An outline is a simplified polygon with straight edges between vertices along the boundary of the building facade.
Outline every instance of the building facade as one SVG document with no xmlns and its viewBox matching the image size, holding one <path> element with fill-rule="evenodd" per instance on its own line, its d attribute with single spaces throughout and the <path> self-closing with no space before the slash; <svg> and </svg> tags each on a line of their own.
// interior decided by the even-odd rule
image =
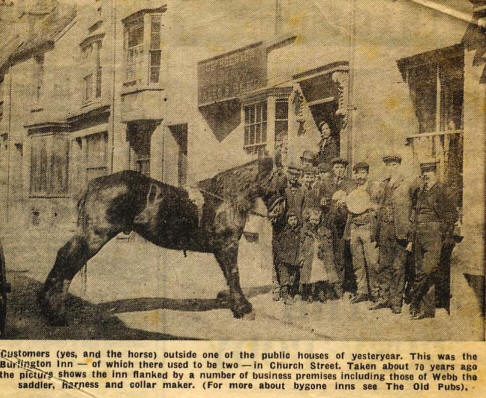
<svg viewBox="0 0 486 398">
<path fill-rule="evenodd" d="M 125 169 L 136 170 L 173 185 L 188 185 L 264 154 L 280 158 L 285 166 L 298 168 L 303 151 L 318 151 L 321 138 L 318 126 L 326 121 L 338 146 L 338 153 L 352 164 L 363 160 L 370 164 L 372 177 L 379 179 L 383 172 L 382 155 L 386 152 L 399 152 L 409 173 L 418 173 L 420 162 L 438 160 L 441 179 L 456 188 L 462 219 L 464 240 L 457 250 L 469 253 L 464 266 L 469 274 L 484 274 L 484 197 L 476 194 L 484 185 L 485 84 L 484 73 L 484 1 L 472 0 L 457 9 L 411 1 L 378 0 L 370 2 L 319 0 L 307 3 L 291 0 L 254 2 L 235 0 L 221 8 L 202 9 L 200 0 L 188 0 L 167 6 L 164 1 L 93 0 L 78 6 L 47 0 L 14 4 L 15 12 L 7 11 L 16 28 L 5 43 L 0 68 L 0 194 L 2 217 L 25 227 L 71 224 L 77 198 L 92 178 Z M 246 231 L 258 237 L 244 244 L 263 253 L 260 262 L 269 259 L 271 230 L 265 219 L 250 218 Z"/>
</svg>

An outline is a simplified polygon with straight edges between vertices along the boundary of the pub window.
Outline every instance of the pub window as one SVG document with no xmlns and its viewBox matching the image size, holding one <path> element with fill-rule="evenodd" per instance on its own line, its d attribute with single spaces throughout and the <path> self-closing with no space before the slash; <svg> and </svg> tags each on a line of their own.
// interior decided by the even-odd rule
<svg viewBox="0 0 486 398">
<path fill-rule="evenodd" d="M 407 143 L 411 148 L 415 159 L 419 162 L 427 162 L 433 160 L 437 162 L 440 180 L 447 183 L 457 194 L 457 204 L 462 207 L 463 178 L 462 174 L 463 164 L 463 142 L 464 58 L 464 49 L 462 45 L 456 45 L 405 58 L 398 61 L 398 66 L 405 81 L 409 84 L 410 95 L 418 123 L 418 131 L 413 131 L 407 139 Z"/>
<path fill-rule="evenodd" d="M 288 110 L 289 108 L 288 103 L 288 99 L 277 99 L 275 106 L 275 140 L 276 142 L 285 140 L 287 138 L 288 130 Z"/>
<path fill-rule="evenodd" d="M 159 83 L 160 76 L 161 56 L 161 14 L 154 13 L 146 16 L 142 14 L 135 17 L 131 17 L 124 21 L 125 74 L 125 85 L 150 84 L 155 84 Z M 148 42 L 144 42 L 144 37 L 147 37 Z"/>
<path fill-rule="evenodd" d="M 102 93 L 102 70 L 100 56 L 102 44 L 100 40 L 98 41 L 92 42 L 82 47 L 82 58 L 84 65 L 85 74 L 83 78 L 83 102 L 89 102 L 97 98 L 100 98 Z"/>
<path fill-rule="evenodd" d="M 62 196 L 68 194 L 68 176 L 69 154 L 69 141 L 64 135 L 47 135 L 32 138 L 30 185 L 30 191 L 32 195 L 51 196 L 61 195 Z"/>
<path fill-rule="evenodd" d="M 141 83 L 142 79 L 144 44 L 143 46 L 144 28 L 144 24 L 143 15 L 126 23 L 125 28 L 126 58 L 126 81 L 128 82 Z"/>
<path fill-rule="evenodd" d="M 427 133 L 451 130 L 463 130 L 463 57 L 455 57 L 449 59 L 441 60 L 441 62 L 415 66 L 408 69 L 408 80 L 412 96 L 414 99 L 419 128 L 419 133 Z"/>
<path fill-rule="evenodd" d="M 150 83 L 158 83 L 159 81 L 160 70 L 161 56 L 161 49 L 160 45 L 161 41 L 161 15 L 151 15 L 151 31 L 150 54 Z"/>
<path fill-rule="evenodd" d="M 266 101 L 256 103 L 244 106 L 245 122 L 244 145 L 245 151 L 251 154 L 263 155 L 266 147 L 267 135 L 267 105 Z"/>
</svg>

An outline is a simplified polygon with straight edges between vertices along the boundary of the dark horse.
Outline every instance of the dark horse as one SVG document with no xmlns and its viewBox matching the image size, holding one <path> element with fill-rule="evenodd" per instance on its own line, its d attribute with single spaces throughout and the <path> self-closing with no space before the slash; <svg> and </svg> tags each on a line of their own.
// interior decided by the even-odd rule
<svg viewBox="0 0 486 398">
<path fill-rule="evenodd" d="M 78 225 L 74 236 L 58 251 L 55 263 L 39 295 L 39 300 L 44 312 L 52 324 L 61 325 L 66 324 L 64 304 L 71 281 L 89 259 L 96 255 L 105 244 L 121 232 L 134 231 L 149 241 L 159 246 L 171 249 L 213 253 L 222 270 L 230 290 L 229 301 L 234 317 L 239 318 L 252 312 L 252 307 L 243 294 L 240 286 L 237 262 L 238 246 L 248 214 L 255 198 L 261 197 L 269 209 L 276 208 L 273 204 L 279 201 L 283 187 L 278 172 L 273 171 L 273 160 L 265 157 L 220 173 L 214 177 L 197 183 L 199 201 L 192 196 L 190 191 L 165 184 L 133 171 L 124 171 L 92 180 L 78 204 Z"/>
</svg>

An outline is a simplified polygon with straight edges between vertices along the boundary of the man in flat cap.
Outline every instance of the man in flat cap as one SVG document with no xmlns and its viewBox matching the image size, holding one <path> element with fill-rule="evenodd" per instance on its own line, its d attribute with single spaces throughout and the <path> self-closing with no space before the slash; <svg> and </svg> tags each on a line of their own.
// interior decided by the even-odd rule
<svg viewBox="0 0 486 398">
<path fill-rule="evenodd" d="M 376 269 L 378 260 L 378 252 L 374 238 L 376 225 L 377 189 L 375 184 L 368 180 L 369 172 L 369 165 L 364 162 L 359 162 L 354 165 L 353 169 L 355 180 L 357 184 L 356 188 L 350 192 L 346 198 L 346 203 L 348 211 L 348 218 L 346 226 L 345 236 L 350 238 L 353 268 L 356 279 L 357 289 L 356 295 L 351 299 L 351 303 L 357 303 L 369 300 L 373 300 L 374 294 L 373 288 L 376 284 L 373 278 L 374 270 Z"/>
<path fill-rule="evenodd" d="M 330 201 L 330 212 L 329 216 L 331 227 L 333 242 L 333 247 L 337 273 L 341 283 L 342 289 L 337 295 L 341 297 L 344 290 L 354 290 L 353 275 L 349 245 L 349 241 L 345 240 L 344 233 L 347 217 L 347 211 L 344 199 L 348 193 L 352 191 L 356 185 L 354 181 L 346 177 L 346 169 L 349 162 L 342 158 L 335 158 L 331 160 L 331 170 L 328 176 L 319 182 L 319 195 L 320 201 L 326 203 Z"/>
<path fill-rule="evenodd" d="M 412 213 L 412 199 L 414 192 L 414 184 L 412 180 L 404 177 L 401 171 L 401 156 L 394 154 L 382 156 L 386 167 L 386 178 L 382 181 L 381 185 L 377 218 L 377 232 L 375 237 L 379 248 L 379 261 L 373 278 L 377 284 L 375 288 L 377 297 L 376 303 L 370 307 L 371 311 L 383 308 L 390 308 L 395 315 L 401 313 L 402 304 L 405 287 L 405 274 L 407 255 L 407 251 L 411 250 L 411 236 L 412 226 L 410 221 Z"/>
<path fill-rule="evenodd" d="M 453 240 L 454 225 L 458 217 L 456 205 L 448 187 L 438 181 L 437 166 L 435 162 L 421 164 L 421 169 L 423 184 L 418 190 L 414 204 L 414 225 L 415 229 L 414 248 L 416 270 L 410 310 L 411 319 L 416 320 L 435 316 L 435 285 L 439 282 L 441 250 L 443 245 Z"/>
<path fill-rule="evenodd" d="M 302 155 L 300 159 L 301 161 L 301 168 L 304 169 L 309 167 L 313 167 L 315 165 L 315 161 L 316 155 L 313 151 L 307 150 L 305 150 Z"/>
<path fill-rule="evenodd" d="M 324 120 L 318 123 L 318 127 L 320 132 L 321 138 L 319 145 L 319 150 L 316 157 L 316 160 L 318 164 L 324 163 L 330 165 L 332 159 L 336 158 L 339 154 L 339 148 L 338 143 L 336 139 L 332 134 L 331 129 L 328 123 Z"/>
</svg>

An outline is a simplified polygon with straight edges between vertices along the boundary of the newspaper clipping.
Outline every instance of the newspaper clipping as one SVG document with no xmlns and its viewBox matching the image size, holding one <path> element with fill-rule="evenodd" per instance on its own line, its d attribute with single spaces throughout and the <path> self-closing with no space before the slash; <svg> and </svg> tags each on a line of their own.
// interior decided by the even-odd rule
<svg viewBox="0 0 486 398">
<path fill-rule="evenodd" d="M 481 398 L 486 396 L 484 227 L 486 156 L 486 0 L 0 0 L 0 397 L 156 397 L 325 396 L 337 398 L 377 398 L 402 397 Z"/>
</svg>

